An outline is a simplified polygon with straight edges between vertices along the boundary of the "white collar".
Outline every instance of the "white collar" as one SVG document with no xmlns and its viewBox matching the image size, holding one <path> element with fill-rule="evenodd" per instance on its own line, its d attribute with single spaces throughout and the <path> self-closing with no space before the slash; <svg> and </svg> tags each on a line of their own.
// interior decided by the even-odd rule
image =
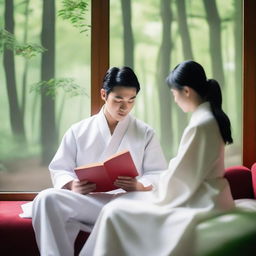
<svg viewBox="0 0 256 256">
<path fill-rule="evenodd" d="M 130 117 L 129 113 L 123 120 L 119 121 L 112 135 L 111 135 L 109 127 L 104 112 L 104 106 L 103 106 L 98 115 L 98 126 L 104 142 L 105 144 L 105 148 L 102 154 L 100 159 L 103 160 L 108 157 L 115 153 L 117 151 L 122 140 L 125 135 L 129 125 L 131 115 Z"/>
<path fill-rule="evenodd" d="M 119 121 L 112 135 L 111 135 L 110 131 L 106 117 L 104 113 L 104 106 L 106 105 L 103 105 L 98 115 L 99 119 L 99 127 L 101 131 L 101 132 L 106 138 L 110 138 L 117 133 L 118 133 L 125 130 L 126 132 L 129 123 L 130 117 L 131 117 L 129 113 L 123 120 Z"/>
<path fill-rule="evenodd" d="M 190 121 L 190 124 L 199 119 L 200 119 L 206 115 L 213 115 L 211 109 L 210 103 L 208 101 L 206 102 L 205 102 L 199 105 L 193 113 L 192 113 Z"/>
</svg>

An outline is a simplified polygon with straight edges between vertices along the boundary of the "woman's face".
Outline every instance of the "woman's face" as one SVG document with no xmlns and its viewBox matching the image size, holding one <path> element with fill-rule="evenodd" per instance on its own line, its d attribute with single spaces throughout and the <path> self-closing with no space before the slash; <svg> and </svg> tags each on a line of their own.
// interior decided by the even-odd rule
<svg viewBox="0 0 256 256">
<path fill-rule="evenodd" d="M 105 102 L 105 107 L 104 112 L 108 120 L 113 122 L 116 121 L 120 121 L 126 117 L 132 109 L 135 103 L 135 101 L 137 93 L 136 88 L 132 87 L 117 86 L 113 88 L 113 89 L 107 96 L 107 94 L 105 89 L 101 89 L 101 96 L 102 98 Z"/>
<path fill-rule="evenodd" d="M 171 89 L 172 95 L 173 93 L 174 100 L 179 107 L 184 111 L 182 112 L 190 112 L 191 110 L 191 101 L 189 96 L 189 92 L 187 88 L 185 88 L 181 90 L 175 89 Z"/>
</svg>

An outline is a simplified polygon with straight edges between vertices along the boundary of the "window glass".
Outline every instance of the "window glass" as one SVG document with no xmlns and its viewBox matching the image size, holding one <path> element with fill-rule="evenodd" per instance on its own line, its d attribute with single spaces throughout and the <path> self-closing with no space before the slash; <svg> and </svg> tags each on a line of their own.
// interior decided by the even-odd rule
<svg viewBox="0 0 256 256">
<path fill-rule="evenodd" d="M 202 1 L 181 0 L 177 1 L 165 0 L 161 1 L 149 0 L 145 1 L 137 0 L 131 1 L 127 0 L 120 1 L 110 0 L 110 66 L 118 66 L 127 65 L 133 67 L 139 79 L 142 89 L 137 98 L 134 115 L 148 123 L 156 130 L 168 160 L 175 156 L 182 133 L 190 117 L 181 112 L 173 102 L 171 95 L 165 83 L 165 79 L 170 70 L 185 59 L 193 59 L 202 64 L 206 71 L 207 77 L 217 79 L 221 85 L 223 94 L 223 108 L 231 119 L 234 144 L 226 147 L 226 166 L 241 164 L 241 153 L 242 141 L 241 137 L 242 121 L 242 81 L 241 77 L 242 69 L 242 0 L 228 0 L 224 2 L 220 0 Z"/>
<path fill-rule="evenodd" d="M 0 93 L 0 191 L 39 191 L 52 185 L 48 169 L 48 165 L 56 151 L 64 132 L 74 123 L 90 115 L 90 61 L 91 47 L 90 28 L 77 22 L 71 23 L 70 19 L 65 19 L 60 11 L 64 9 L 64 1 L 49 1 L 31 0 L 19 1 L 0 1 L 1 32 L 9 36 L 9 41 L 15 49 L 14 57 L 10 56 L 13 52 L 3 47 L 3 37 L 1 37 L 1 62 L 0 69 L 1 84 Z M 40 53 L 40 47 L 35 48 L 35 56 L 27 59 L 20 54 L 27 42 L 45 47 L 45 52 Z M 89 4 L 81 21 L 90 26 L 90 0 Z M 12 31 L 12 17 L 14 22 L 13 31 L 8 34 L 2 29 L 5 27 Z M 13 10 L 11 4 L 13 2 Z"/>
</svg>

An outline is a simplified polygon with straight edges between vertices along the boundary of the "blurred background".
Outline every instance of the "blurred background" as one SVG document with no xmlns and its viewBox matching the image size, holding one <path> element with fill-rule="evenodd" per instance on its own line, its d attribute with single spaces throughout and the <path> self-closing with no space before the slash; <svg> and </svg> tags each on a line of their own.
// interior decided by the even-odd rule
<svg viewBox="0 0 256 256">
<path fill-rule="evenodd" d="M 84 0 L 80 1 L 28 0 L 0 0 L 0 48 L 1 52 L 0 81 L 0 191 L 38 191 L 51 186 L 48 165 L 64 133 L 73 123 L 90 116 L 91 52 L 90 22 L 91 18 L 91 1 Z M 189 119 L 189 115 L 182 113 L 174 103 L 169 90 L 165 83 L 165 79 L 170 70 L 185 59 L 193 59 L 204 66 L 208 78 L 215 78 L 221 85 L 223 93 L 223 108 L 231 119 L 234 144 L 226 147 L 226 166 L 241 164 L 242 138 L 242 27 L 242 0 L 148 0 L 110 0 L 110 66 L 130 66 L 135 70 L 141 85 L 141 90 L 137 98 L 133 114 L 151 125 L 155 129 L 168 160 L 175 155 L 183 131 Z"/>
</svg>

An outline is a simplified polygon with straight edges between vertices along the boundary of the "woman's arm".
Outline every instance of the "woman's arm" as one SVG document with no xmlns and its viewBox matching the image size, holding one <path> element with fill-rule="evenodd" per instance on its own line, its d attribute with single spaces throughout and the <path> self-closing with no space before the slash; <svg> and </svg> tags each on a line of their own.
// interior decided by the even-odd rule
<svg viewBox="0 0 256 256">
<path fill-rule="evenodd" d="M 144 153 L 142 167 L 143 165 L 143 172 L 142 176 L 138 178 L 138 181 L 144 185 L 146 187 L 152 185 L 154 188 L 158 184 L 159 176 L 162 172 L 162 171 L 167 169 L 168 167 L 167 162 L 165 157 L 158 139 L 153 130 L 149 130 L 147 136 L 147 141 Z"/>
<path fill-rule="evenodd" d="M 214 121 L 207 122 L 201 125 L 192 127 L 188 127 L 185 131 L 181 141 L 177 156 L 170 162 L 169 168 L 161 178 L 161 182 L 159 186 L 159 194 L 161 197 L 159 203 L 164 204 L 169 203 L 172 207 L 176 207 L 186 202 L 200 186 L 204 182 L 216 161 L 220 158 L 222 158 L 224 144 L 219 132 L 216 122 Z"/>
</svg>

